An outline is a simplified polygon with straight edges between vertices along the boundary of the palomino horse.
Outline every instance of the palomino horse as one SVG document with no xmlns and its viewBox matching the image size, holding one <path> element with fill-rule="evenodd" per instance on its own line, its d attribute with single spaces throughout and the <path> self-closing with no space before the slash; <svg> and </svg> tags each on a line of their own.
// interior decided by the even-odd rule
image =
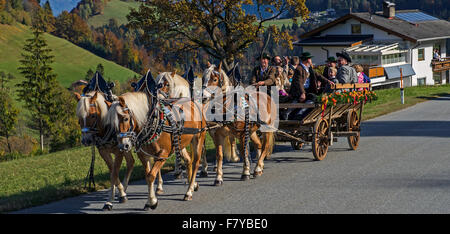
<svg viewBox="0 0 450 234">
<path fill-rule="evenodd" d="M 191 200 L 193 192 L 198 190 L 199 185 L 195 181 L 206 134 L 206 121 L 201 114 L 201 109 L 188 99 L 181 105 L 179 101 L 169 108 L 167 103 L 163 106 L 153 87 L 150 94 L 143 92 L 131 92 L 123 94 L 119 98 L 119 102 L 112 105 L 107 115 L 107 122 L 114 126 L 119 135 L 117 136 L 121 149 L 128 151 L 133 147 L 133 136 L 139 135 L 144 130 L 144 126 L 148 126 L 147 123 L 157 123 L 151 127 L 157 130 L 151 139 L 146 139 L 147 144 L 143 144 L 139 147 L 138 156 L 145 167 L 145 175 L 148 186 L 148 200 L 143 210 L 156 209 L 158 202 L 154 189 L 154 183 L 157 173 L 161 168 L 171 153 L 176 153 L 177 157 L 183 157 L 186 163 L 189 186 L 184 198 L 184 200 Z M 190 145 L 192 146 L 192 158 L 188 155 L 175 152 Z M 150 157 L 155 157 L 155 164 L 150 169 Z M 181 116 L 185 117 L 183 122 L 180 118 L 173 120 L 172 116 Z M 173 130 L 167 131 L 167 126 Z M 182 131 L 181 136 L 178 131 Z"/>
<path fill-rule="evenodd" d="M 159 90 L 158 94 L 161 99 L 170 98 L 191 98 L 190 86 L 187 80 L 182 77 L 174 72 L 161 72 L 156 78 L 156 83 L 161 86 Z M 200 173 L 200 177 L 207 177 L 208 173 L 208 165 L 206 157 L 206 154 L 202 154 L 202 169 Z M 175 177 L 178 177 L 180 172 L 175 171 Z M 183 148 L 182 153 L 187 154 L 186 148 Z"/>
<path fill-rule="evenodd" d="M 108 210 L 112 210 L 112 203 L 115 197 L 115 188 L 117 187 L 119 191 L 119 202 L 123 203 L 127 201 L 126 192 L 130 176 L 134 166 L 134 159 L 131 153 L 119 151 L 115 137 L 115 136 L 108 127 L 104 125 L 106 116 L 108 111 L 108 107 L 105 99 L 102 93 L 92 91 L 82 96 L 78 93 L 74 93 L 78 103 L 76 113 L 79 119 L 79 123 L 82 130 L 82 141 L 83 145 L 87 146 L 95 144 L 101 156 L 107 165 L 110 172 L 111 184 L 111 189 L 108 201 L 104 205 L 103 209 Z M 127 171 L 121 184 L 117 176 L 124 156 L 127 163 Z M 114 162 L 111 155 L 111 154 L 116 156 Z"/>
<path fill-rule="evenodd" d="M 247 91 L 241 95 L 242 99 L 246 96 L 247 101 L 243 103 L 240 99 L 234 106 L 230 106 L 235 95 L 228 95 L 233 88 L 233 84 L 226 74 L 221 68 L 221 64 L 217 67 L 212 64 L 204 73 L 202 78 L 204 82 L 204 96 L 209 99 L 206 105 L 214 105 L 210 99 L 212 97 L 211 88 L 215 88 L 219 95 L 212 100 L 220 102 L 219 109 L 221 105 L 224 113 L 229 113 L 238 109 L 243 110 L 245 105 L 250 105 L 250 111 L 249 115 L 258 116 L 259 122 L 249 122 L 249 135 L 256 147 L 258 161 L 253 173 L 254 177 L 262 175 L 264 166 L 264 158 L 272 151 L 274 143 L 273 132 L 268 131 L 262 132 L 262 141 L 258 136 L 256 132 L 260 128 L 263 123 L 269 126 L 274 124 L 276 117 L 276 106 L 272 99 L 266 93 L 254 91 Z M 241 144 L 240 153 L 244 160 L 243 170 L 241 179 L 246 180 L 250 178 L 250 163 L 247 154 L 245 154 L 245 133 L 244 129 L 245 125 L 245 119 L 241 118 L 236 118 L 230 121 L 223 122 L 223 126 L 214 130 L 213 139 L 216 146 L 217 174 L 214 185 L 223 185 L 223 173 L 222 169 L 223 153 L 223 149 L 226 142 L 225 139 L 229 136 L 233 136 L 239 139 Z M 256 103 L 251 100 L 258 100 L 259 103 Z M 266 108 L 258 108 L 262 106 Z"/>
</svg>

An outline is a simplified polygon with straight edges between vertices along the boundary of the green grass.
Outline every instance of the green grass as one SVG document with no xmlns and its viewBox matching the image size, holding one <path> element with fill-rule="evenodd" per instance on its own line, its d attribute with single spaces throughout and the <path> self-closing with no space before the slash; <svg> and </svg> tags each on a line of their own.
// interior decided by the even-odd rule
<svg viewBox="0 0 450 234">
<path fill-rule="evenodd" d="M 450 85 L 446 85 L 432 86 L 424 86 L 408 87 L 404 89 L 405 97 L 405 104 L 401 104 L 400 93 L 400 89 L 395 89 L 377 90 L 375 91 L 378 97 L 378 100 L 368 103 L 364 106 L 363 115 L 363 120 L 371 119 L 382 115 L 406 108 L 415 105 L 415 104 L 429 100 L 430 98 L 434 98 L 440 96 L 450 95 Z"/>
<path fill-rule="evenodd" d="M 293 23 L 292 19 L 278 19 L 269 21 L 263 23 L 263 26 L 266 27 L 273 25 L 274 25 L 281 29 L 283 26 L 284 25 L 286 27 L 292 27 Z M 297 23 L 298 23 L 300 27 L 300 25 L 302 22 L 301 17 L 297 17 Z"/>
<path fill-rule="evenodd" d="M 84 180 L 90 167 L 91 157 L 91 147 L 81 147 L 39 156 L 29 157 L 0 163 L 0 213 L 11 211 L 44 204 L 65 198 L 80 195 L 88 192 L 84 187 Z M 110 188 L 109 171 L 105 163 L 96 150 L 95 176 L 96 190 Z M 144 169 L 138 157 L 134 154 L 136 163 L 130 181 L 144 179 Z M 206 145 L 208 161 L 212 161 L 215 156 L 215 149 L 211 138 L 207 134 Z M 174 161 L 173 154 L 163 167 L 163 173 L 173 169 Z M 126 171 L 125 160 L 123 160 L 119 178 L 122 180 Z"/>
<path fill-rule="evenodd" d="M 99 27 L 104 25 L 108 23 L 111 18 L 116 18 L 119 24 L 119 25 L 128 23 L 127 22 L 126 16 L 130 12 L 130 8 L 137 8 L 139 7 L 141 3 L 137 2 L 125 2 L 118 0 L 110 0 L 106 5 L 104 9 L 104 14 L 100 15 L 96 15 L 89 18 L 88 20 L 88 24 L 95 27 Z"/>
</svg>

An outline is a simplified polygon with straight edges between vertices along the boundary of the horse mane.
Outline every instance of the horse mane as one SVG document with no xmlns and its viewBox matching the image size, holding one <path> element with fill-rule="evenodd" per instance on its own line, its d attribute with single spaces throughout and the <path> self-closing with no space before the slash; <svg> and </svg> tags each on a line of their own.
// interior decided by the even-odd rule
<svg viewBox="0 0 450 234">
<path fill-rule="evenodd" d="M 207 86 L 207 84 L 214 70 L 215 72 L 216 65 L 212 64 L 214 65 L 212 65 L 204 71 L 202 79 L 203 81 L 203 86 Z M 223 69 L 221 69 L 220 72 L 223 78 L 223 86 L 226 88 L 232 87 L 233 85 L 232 81 L 231 80 Z"/>
<path fill-rule="evenodd" d="M 90 107 L 90 99 L 95 95 L 96 91 L 92 91 L 82 96 L 77 105 L 76 114 L 79 118 L 85 118 L 88 116 Z M 96 103 L 100 110 L 102 123 L 106 121 L 104 121 L 107 115 L 108 109 L 108 108 L 105 102 L 104 94 L 100 92 L 97 92 L 97 96 Z"/>
<path fill-rule="evenodd" d="M 125 102 L 128 108 L 132 112 L 133 117 L 136 121 L 138 126 L 143 126 L 147 119 L 147 114 L 149 110 L 148 101 L 148 96 L 143 92 L 128 92 L 121 95 Z M 123 115 L 122 107 L 121 107 L 119 102 L 114 102 L 111 106 L 107 114 L 106 119 L 104 123 L 105 126 L 113 126 L 117 131 L 119 127 L 119 120 L 117 115 L 119 114 Z"/>
<path fill-rule="evenodd" d="M 164 79 L 168 81 L 170 85 L 170 95 L 169 93 L 170 98 L 190 97 L 191 96 L 190 92 L 190 88 L 189 84 L 186 79 L 177 74 L 175 74 L 172 78 L 171 72 L 161 72 L 156 78 L 156 83 L 159 84 L 164 82 Z"/>
</svg>

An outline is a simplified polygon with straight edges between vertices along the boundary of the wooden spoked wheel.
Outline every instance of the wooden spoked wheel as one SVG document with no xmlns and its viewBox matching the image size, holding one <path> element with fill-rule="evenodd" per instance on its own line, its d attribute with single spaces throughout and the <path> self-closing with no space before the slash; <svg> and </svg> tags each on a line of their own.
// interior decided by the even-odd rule
<svg viewBox="0 0 450 234">
<path fill-rule="evenodd" d="M 291 145 L 294 150 L 299 150 L 303 147 L 303 143 L 296 141 L 291 141 Z"/>
<path fill-rule="evenodd" d="M 313 138 L 312 145 L 312 149 L 315 160 L 320 161 L 324 159 L 326 157 L 328 149 L 329 144 L 328 127 L 329 129 L 328 123 L 326 120 L 321 118 L 316 121 L 314 128 Z"/>
<path fill-rule="evenodd" d="M 351 110 L 348 114 L 347 121 L 348 124 L 346 125 L 348 126 L 347 131 L 356 131 L 358 135 L 356 136 L 349 136 L 347 137 L 349 146 L 352 150 L 356 150 L 358 148 L 360 137 L 360 122 L 359 117 L 356 111 L 355 110 Z"/>
</svg>

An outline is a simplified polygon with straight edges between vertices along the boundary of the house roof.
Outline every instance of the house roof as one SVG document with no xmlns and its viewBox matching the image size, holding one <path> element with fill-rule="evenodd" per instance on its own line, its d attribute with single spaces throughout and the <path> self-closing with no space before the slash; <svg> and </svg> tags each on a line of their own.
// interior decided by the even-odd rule
<svg viewBox="0 0 450 234">
<path fill-rule="evenodd" d="M 294 45 L 305 46 L 354 46 L 360 44 L 365 41 L 373 39 L 373 35 L 327 35 L 325 36 L 320 36 L 307 38 L 294 43 Z"/>
<path fill-rule="evenodd" d="M 355 19 L 362 22 L 406 40 L 414 42 L 435 39 L 441 39 L 450 38 L 450 22 L 445 20 L 437 19 L 412 22 L 401 19 L 397 17 L 390 19 L 383 16 L 382 12 L 376 12 L 375 14 L 371 14 L 368 12 L 362 12 L 360 13 L 350 13 L 329 23 L 308 32 L 300 36 L 303 39 L 314 36 L 325 30 L 350 19 Z M 421 12 L 418 10 L 397 10 L 396 14 Z"/>
</svg>

